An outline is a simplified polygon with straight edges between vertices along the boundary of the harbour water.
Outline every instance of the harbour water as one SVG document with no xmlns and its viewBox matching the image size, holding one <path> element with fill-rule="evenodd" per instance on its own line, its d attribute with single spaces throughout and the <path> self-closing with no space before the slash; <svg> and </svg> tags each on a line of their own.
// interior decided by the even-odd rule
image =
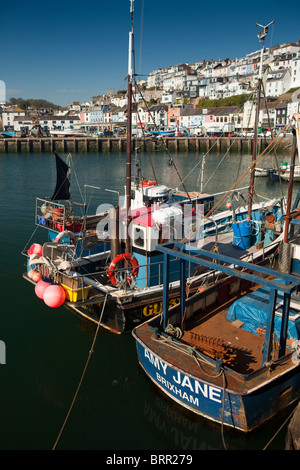
<svg viewBox="0 0 300 470">
<path fill-rule="evenodd" d="M 0 364 L 0 450 L 51 450 L 59 435 L 87 361 L 95 333 L 95 326 L 87 323 L 65 308 L 51 309 L 36 297 L 33 286 L 22 279 L 25 259 L 20 253 L 28 242 L 42 242 L 45 235 L 42 231 L 34 233 L 35 197 L 51 196 L 55 185 L 56 172 L 53 154 L 13 154 L 0 154 L 1 260 L 1 293 L 0 338 L 6 346 L 6 364 Z M 148 380 L 138 365 L 134 342 L 131 334 L 117 336 L 105 330 L 100 330 L 78 397 L 57 445 L 57 449 L 120 451 L 133 450 L 170 451 L 224 450 L 224 442 L 229 450 L 261 450 L 268 444 L 268 450 L 284 450 L 287 425 L 272 439 L 288 415 L 282 416 L 251 436 L 225 431 L 223 441 L 220 427 L 184 411 L 160 393 Z M 73 199 L 78 200 L 85 184 L 101 187 L 100 191 L 93 189 L 88 190 L 88 200 L 93 192 L 92 209 L 105 202 L 117 202 L 117 193 L 103 192 L 105 188 L 124 193 L 126 155 L 122 153 L 83 153 L 74 155 L 71 177 Z M 225 191 L 235 182 L 239 166 L 241 174 L 249 165 L 251 156 L 209 154 L 206 158 L 204 173 L 204 192 Z M 153 153 L 141 156 L 143 177 L 154 180 L 150 156 L 159 182 L 181 190 L 176 170 L 169 163 L 169 156 L 165 153 Z M 179 153 L 172 157 L 189 191 L 200 188 L 202 154 Z M 272 182 L 262 177 L 255 188 L 258 195 L 270 198 L 287 191 L 287 183 Z"/>
</svg>

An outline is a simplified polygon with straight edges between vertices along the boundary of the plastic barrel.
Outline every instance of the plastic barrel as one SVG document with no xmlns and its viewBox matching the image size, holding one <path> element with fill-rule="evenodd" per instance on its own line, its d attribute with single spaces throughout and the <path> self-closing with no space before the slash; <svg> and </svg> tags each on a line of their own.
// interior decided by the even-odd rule
<svg viewBox="0 0 300 470">
<path fill-rule="evenodd" d="M 235 248 L 242 249 L 244 250 L 249 248 L 251 245 L 251 221 L 244 221 L 242 222 L 236 222 L 232 224 L 233 232 L 233 245 Z"/>
</svg>

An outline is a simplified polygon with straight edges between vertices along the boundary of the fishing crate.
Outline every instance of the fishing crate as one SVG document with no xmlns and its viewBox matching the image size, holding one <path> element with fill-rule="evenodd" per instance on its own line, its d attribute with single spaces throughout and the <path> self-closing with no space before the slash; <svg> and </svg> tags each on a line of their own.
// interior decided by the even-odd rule
<svg viewBox="0 0 300 470">
<path fill-rule="evenodd" d="M 77 287 L 79 288 L 72 288 L 67 286 L 63 284 L 60 285 L 64 288 L 64 289 L 66 293 L 66 299 L 71 301 L 72 302 L 76 302 L 84 300 L 86 300 L 88 297 L 91 286 L 92 285 L 84 285 L 86 284 Z"/>
</svg>

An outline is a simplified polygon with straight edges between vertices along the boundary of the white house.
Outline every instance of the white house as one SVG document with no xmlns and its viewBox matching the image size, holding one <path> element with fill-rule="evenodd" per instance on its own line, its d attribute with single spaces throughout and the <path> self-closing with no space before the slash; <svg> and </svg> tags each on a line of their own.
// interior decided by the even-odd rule
<svg viewBox="0 0 300 470">
<path fill-rule="evenodd" d="M 287 104 L 287 119 L 290 121 L 295 113 L 300 113 L 300 99 L 299 99 L 297 99 L 293 100 Z M 298 94 L 300 95 L 300 93 Z M 298 97 L 300 98 L 300 96 Z"/>
<path fill-rule="evenodd" d="M 44 131 L 48 131 L 52 130 L 57 129 L 61 130 L 74 129 L 76 125 L 80 123 L 80 118 L 76 115 L 49 115 L 34 117 L 36 116 L 25 116 L 25 112 L 24 114 L 20 115 L 14 117 L 14 121 L 13 126 L 15 131 L 20 131 L 25 130 L 30 131 L 35 124 L 39 124 Z"/>
<path fill-rule="evenodd" d="M 195 128 L 200 127 L 205 123 L 205 115 L 203 111 L 205 111 L 203 109 L 195 108 L 186 108 L 181 111 L 180 116 L 180 125 L 184 128 L 191 129 Z"/>
<path fill-rule="evenodd" d="M 163 128 L 167 127 L 168 117 L 168 106 L 166 105 L 158 104 L 150 107 L 147 119 L 148 127 L 163 127 Z"/>
<path fill-rule="evenodd" d="M 162 95 L 161 99 L 161 103 L 164 104 L 171 104 L 175 103 L 176 99 L 176 93 L 175 91 L 171 91 L 167 92 L 165 91 Z"/>
<path fill-rule="evenodd" d="M 237 95 L 250 93 L 249 90 L 249 83 L 243 80 L 240 80 L 236 78 L 232 78 L 232 79 L 228 81 L 221 85 L 220 90 L 221 93 L 223 98 Z"/>
<path fill-rule="evenodd" d="M 14 123 L 15 117 L 25 116 L 25 111 L 15 105 L 14 105 L 7 108 L 2 112 L 3 129 L 4 128 L 5 129 L 10 127 L 16 130 L 14 127 Z"/>
<path fill-rule="evenodd" d="M 282 69 L 277 71 L 269 73 L 266 83 L 266 96 L 279 96 L 284 93 L 288 91 L 291 87 L 291 74 L 289 70 L 285 69 Z"/>
<path fill-rule="evenodd" d="M 133 126 L 144 127 L 148 122 L 148 109 L 146 106 L 138 105 L 136 110 L 132 111 L 132 124 Z"/>
<path fill-rule="evenodd" d="M 299 52 L 300 50 L 300 45 L 296 44 L 292 42 L 288 42 L 290 43 L 284 43 L 279 46 L 275 48 L 274 47 L 273 54 L 274 56 L 288 53 Z"/>
<path fill-rule="evenodd" d="M 291 88 L 300 87 L 300 53 L 298 53 L 296 57 L 294 57 L 291 63 Z"/>
</svg>

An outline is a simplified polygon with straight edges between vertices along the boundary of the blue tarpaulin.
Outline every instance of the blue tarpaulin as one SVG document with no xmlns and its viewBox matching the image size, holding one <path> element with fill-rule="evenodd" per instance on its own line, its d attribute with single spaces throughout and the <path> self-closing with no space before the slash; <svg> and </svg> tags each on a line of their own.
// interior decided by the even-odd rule
<svg viewBox="0 0 300 470">
<path fill-rule="evenodd" d="M 243 322 L 243 329 L 252 333 L 255 335 L 258 328 L 266 330 L 267 322 L 268 310 L 270 295 L 270 290 L 266 287 L 261 287 L 261 288 L 234 302 L 227 311 L 226 318 L 230 321 L 239 320 Z M 300 333 L 300 311 L 290 308 L 288 326 L 288 334 L 287 339 L 299 339 Z M 282 313 L 283 293 L 277 292 L 276 312 L 274 322 L 274 331 L 278 340 L 279 340 L 280 336 Z"/>
</svg>

